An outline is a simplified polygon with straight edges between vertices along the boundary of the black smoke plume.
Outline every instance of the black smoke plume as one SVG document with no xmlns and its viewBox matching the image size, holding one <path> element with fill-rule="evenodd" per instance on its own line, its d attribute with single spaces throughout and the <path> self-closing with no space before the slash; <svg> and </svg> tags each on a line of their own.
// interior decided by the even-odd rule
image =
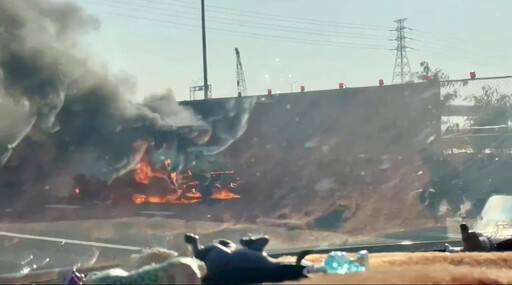
<svg viewBox="0 0 512 285">
<path fill-rule="evenodd" d="M 106 180 L 110 180 L 132 168 L 147 147 L 158 142 L 159 146 L 169 145 L 182 128 L 192 126 L 202 130 L 203 142 L 210 132 L 209 127 L 190 110 L 179 105 L 170 91 L 148 97 L 143 103 L 134 103 L 127 98 L 123 81 L 105 71 L 94 67 L 89 60 L 90 56 L 80 48 L 79 37 L 100 28 L 100 21 L 74 4 L 47 0 L 16 0 L 12 1 L 0 1 L 0 168 L 0 174 L 9 172 L 18 173 L 28 185 L 23 187 L 45 187 L 41 183 L 58 184 L 77 173 L 100 176 Z M 189 139 L 198 134 L 186 132 Z"/>
</svg>

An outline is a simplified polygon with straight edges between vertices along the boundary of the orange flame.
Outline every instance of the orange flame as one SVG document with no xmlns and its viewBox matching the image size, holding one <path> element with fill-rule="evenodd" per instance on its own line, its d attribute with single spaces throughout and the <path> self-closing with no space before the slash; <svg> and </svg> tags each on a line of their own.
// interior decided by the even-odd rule
<svg viewBox="0 0 512 285">
<path fill-rule="evenodd" d="M 166 173 L 163 171 L 153 172 L 148 158 L 145 154 L 141 159 L 137 166 L 137 169 L 134 178 L 137 182 L 144 184 L 149 184 L 149 183 L 153 177 L 166 177 Z M 169 161 L 168 159 L 169 163 L 170 165 L 170 159 Z"/>
<path fill-rule="evenodd" d="M 221 190 L 214 190 L 214 191 L 210 198 L 216 200 L 225 200 L 236 199 L 240 198 L 240 196 L 235 194 L 224 188 L 219 189 Z"/>
<path fill-rule="evenodd" d="M 147 202 L 147 203 L 158 204 L 192 204 L 197 203 L 201 200 L 199 199 L 181 199 L 177 198 L 177 195 L 168 195 L 163 197 L 150 195 L 148 196 L 141 194 L 134 194 L 132 198 L 133 202 L 138 205 Z"/>
<path fill-rule="evenodd" d="M 141 159 L 137 166 L 134 176 L 135 181 L 142 184 L 149 184 L 153 177 L 163 177 L 169 180 L 168 193 L 164 196 L 137 194 L 133 194 L 132 201 L 136 204 L 148 203 L 167 204 L 192 204 L 200 202 L 204 196 L 196 189 L 200 182 L 192 180 L 192 173 L 189 169 L 183 174 L 179 174 L 175 172 L 169 173 L 162 170 L 153 170 L 149 159 L 145 153 Z M 220 184 L 216 184 L 209 199 L 220 200 L 227 200 L 240 198 L 240 196 L 233 193 L 226 188 L 234 189 L 237 185 L 236 183 L 230 183 L 228 187 L 224 187 Z M 224 172 L 211 172 L 211 176 L 220 175 L 234 175 L 234 171 L 228 171 Z M 171 159 L 165 159 L 164 164 L 168 170 L 171 164 Z"/>
</svg>

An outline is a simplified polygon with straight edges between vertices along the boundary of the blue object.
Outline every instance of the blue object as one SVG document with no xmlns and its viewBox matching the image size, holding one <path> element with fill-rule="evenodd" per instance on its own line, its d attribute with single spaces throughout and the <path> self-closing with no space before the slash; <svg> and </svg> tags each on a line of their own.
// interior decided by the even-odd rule
<svg viewBox="0 0 512 285">
<path fill-rule="evenodd" d="M 368 251 L 364 250 L 357 253 L 355 259 L 351 259 L 345 252 L 336 251 L 330 252 L 324 261 L 323 265 L 327 273 L 334 274 L 342 274 L 358 272 L 365 272 L 368 267 Z"/>
</svg>

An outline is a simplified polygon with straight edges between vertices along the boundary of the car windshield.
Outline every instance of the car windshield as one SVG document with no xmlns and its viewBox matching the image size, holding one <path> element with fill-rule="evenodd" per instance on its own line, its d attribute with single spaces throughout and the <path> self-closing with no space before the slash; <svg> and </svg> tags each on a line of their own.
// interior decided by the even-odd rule
<svg viewBox="0 0 512 285">
<path fill-rule="evenodd" d="M 185 252 L 184 234 L 196 233 L 204 244 L 223 238 L 238 242 L 241 237 L 267 235 L 270 241 L 266 249 L 270 254 L 291 253 L 306 249 L 332 250 L 341 247 L 460 240 L 459 224 L 463 222 L 487 232 L 503 234 L 511 217 L 509 196 L 512 192 L 510 123 L 512 98 L 512 54 L 507 50 L 512 40 L 504 21 L 512 6 L 512 1 L 416 1 L 320 0 L 316 1 L 150 0 L 0 0 L 0 210 L 1 274 L 26 274 L 36 270 L 123 263 L 133 254 L 154 247 Z"/>
</svg>

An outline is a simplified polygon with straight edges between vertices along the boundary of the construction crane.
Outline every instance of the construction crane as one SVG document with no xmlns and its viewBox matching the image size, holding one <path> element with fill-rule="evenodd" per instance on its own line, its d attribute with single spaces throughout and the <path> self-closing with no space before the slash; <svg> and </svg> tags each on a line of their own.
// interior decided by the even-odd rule
<svg viewBox="0 0 512 285">
<path fill-rule="evenodd" d="M 235 47 L 237 66 L 237 81 L 238 97 L 244 96 L 247 94 L 247 90 L 244 72 L 243 70 L 239 49 Z"/>
</svg>

